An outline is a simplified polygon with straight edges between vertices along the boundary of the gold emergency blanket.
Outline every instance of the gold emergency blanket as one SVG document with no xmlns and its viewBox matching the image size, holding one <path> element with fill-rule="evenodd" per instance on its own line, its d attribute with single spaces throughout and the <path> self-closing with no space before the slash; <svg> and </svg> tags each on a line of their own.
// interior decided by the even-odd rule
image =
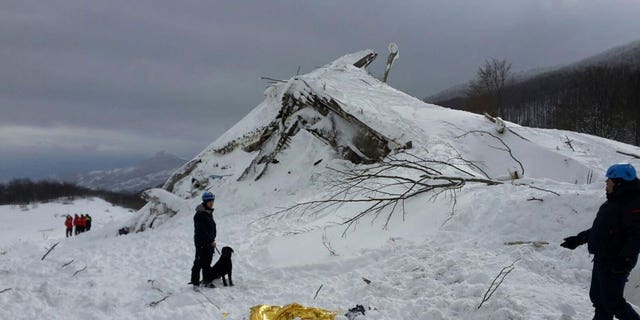
<svg viewBox="0 0 640 320">
<path fill-rule="evenodd" d="M 250 320 L 292 320 L 298 318 L 302 320 L 335 320 L 336 312 L 318 308 L 308 307 L 304 307 L 296 303 L 295 303 L 284 306 L 258 305 L 251 308 Z"/>
</svg>

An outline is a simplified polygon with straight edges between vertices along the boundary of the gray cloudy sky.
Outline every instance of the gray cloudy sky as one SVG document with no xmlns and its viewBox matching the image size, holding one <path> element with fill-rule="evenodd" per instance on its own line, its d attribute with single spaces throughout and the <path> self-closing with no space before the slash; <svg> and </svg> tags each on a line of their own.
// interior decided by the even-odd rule
<svg viewBox="0 0 640 320">
<path fill-rule="evenodd" d="M 289 79 L 301 64 L 303 73 L 346 53 L 368 48 L 383 54 L 369 69 L 375 76 L 382 73 L 388 42 L 397 42 L 401 55 L 390 77 L 390 84 L 419 98 L 472 78 L 478 65 L 490 57 L 508 58 L 517 70 L 567 63 L 640 38 L 640 1 L 553 0 L 417 1 L 234 1 L 117 0 L 101 1 L 62 0 L 3 0 L 0 4 L 0 180 L 24 176 L 37 177 L 119 165 L 164 150 L 189 159 L 244 116 L 261 101 L 266 84 L 259 76 Z"/>
</svg>

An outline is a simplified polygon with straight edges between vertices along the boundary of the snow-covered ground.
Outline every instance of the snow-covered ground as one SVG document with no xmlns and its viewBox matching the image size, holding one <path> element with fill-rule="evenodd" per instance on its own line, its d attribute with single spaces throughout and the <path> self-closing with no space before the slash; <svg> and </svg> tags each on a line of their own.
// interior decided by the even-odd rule
<svg viewBox="0 0 640 320">
<path fill-rule="evenodd" d="M 0 247 L 6 248 L 25 242 L 45 244 L 58 241 L 66 236 L 65 217 L 69 215 L 79 214 L 89 214 L 93 217 L 92 230 L 99 229 L 112 223 L 120 223 L 126 219 L 130 219 L 133 214 L 131 210 L 113 205 L 99 198 L 80 198 L 82 199 L 70 200 L 62 199 L 45 203 L 37 203 L 26 205 L 0 205 Z"/>
<path fill-rule="evenodd" d="M 105 225 L 79 237 L 64 240 L 44 261 L 39 260 L 53 240 L 35 237 L 23 242 L 5 241 L 0 248 L 0 289 L 13 288 L 0 294 L 0 319 L 248 319 L 251 307 L 260 304 L 285 305 L 293 302 L 337 311 L 339 320 L 347 309 L 359 304 L 367 308 L 366 319 L 587 319 L 593 317 L 588 295 L 591 263 L 585 247 L 572 251 L 558 247 L 563 238 L 590 227 L 599 205 L 604 201 L 604 171 L 609 164 L 624 161 L 638 162 L 614 151 L 640 153 L 639 148 L 596 137 L 570 132 L 519 127 L 508 122 L 509 131 L 499 136 L 525 168 L 524 179 L 504 180 L 509 172 L 520 168 L 498 140 L 487 134 L 463 134 L 471 130 L 494 132 L 494 124 L 481 116 L 425 104 L 378 81 L 362 70 L 344 63 L 348 57 L 267 90 L 266 100 L 198 156 L 201 161 L 190 174 L 177 182 L 172 192 L 185 200 L 168 207 L 181 208 L 175 216 L 146 231 L 115 237 L 118 227 L 134 224 L 150 210 L 148 205 L 131 220 Z M 449 160 L 459 155 L 476 163 L 478 168 L 461 164 L 467 171 L 481 176 L 479 168 L 502 185 L 468 184 L 454 194 L 446 193 L 434 198 L 429 193 L 409 199 L 405 204 L 406 214 L 397 211 L 384 229 L 386 216 L 366 216 L 343 236 L 346 227 L 339 223 L 363 209 L 363 205 L 353 204 L 318 212 L 268 215 L 296 203 L 329 197 L 328 180 L 337 174 L 329 168 L 347 169 L 353 166 L 308 131 L 300 130 L 259 180 L 235 181 L 256 156 L 258 151 L 248 153 L 239 148 L 222 156 L 213 150 L 268 124 L 277 116 L 283 92 L 295 89 L 302 79 L 311 88 L 336 99 L 346 111 L 379 132 L 399 143 L 413 142 L 412 154 L 435 160 Z M 187 285 L 193 260 L 193 214 L 202 190 L 192 190 L 191 178 L 208 181 L 206 189 L 215 193 L 219 246 L 234 247 L 234 286 L 196 291 Z M 485 294 L 501 270 L 510 271 L 492 296 L 479 308 Z M 638 273 L 633 271 L 627 291 L 630 301 L 639 304 Z M 51 225 L 36 228 L 58 228 L 63 235 L 62 220 L 51 220 Z M 540 241 L 540 245 L 507 243 L 519 241 Z M 410 175 L 408 171 L 397 170 L 399 175 Z M 15 229 L 26 225 L 17 221 Z"/>
</svg>

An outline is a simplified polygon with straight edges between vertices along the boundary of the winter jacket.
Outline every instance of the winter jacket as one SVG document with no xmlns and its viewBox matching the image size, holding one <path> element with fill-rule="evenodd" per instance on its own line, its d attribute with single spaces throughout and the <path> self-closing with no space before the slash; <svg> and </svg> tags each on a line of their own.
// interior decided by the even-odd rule
<svg viewBox="0 0 640 320">
<path fill-rule="evenodd" d="M 75 226 L 79 226 L 80 220 L 80 219 L 77 215 L 73 220 L 73 225 Z"/>
<path fill-rule="evenodd" d="M 636 180 L 616 186 L 613 193 L 607 195 L 607 200 L 600 208 L 593 223 L 592 228 L 582 233 L 588 243 L 588 249 L 589 253 L 593 254 L 596 261 L 607 261 L 617 264 L 624 262 L 629 270 L 635 266 L 640 250 L 640 183 Z"/>
<path fill-rule="evenodd" d="M 73 223 L 72 218 L 68 218 L 65 220 L 65 224 L 66 228 L 70 228 L 69 229 L 73 227 Z"/>
<path fill-rule="evenodd" d="M 212 214 L 214 209 L 208 209 L 204 204 L 200 204 L 197 208 L 194 217 L 194 240 L 196 245 L 200 245 L 211 244 L 215 240 L 216 236 L 216 225 Z"/>
</svg>

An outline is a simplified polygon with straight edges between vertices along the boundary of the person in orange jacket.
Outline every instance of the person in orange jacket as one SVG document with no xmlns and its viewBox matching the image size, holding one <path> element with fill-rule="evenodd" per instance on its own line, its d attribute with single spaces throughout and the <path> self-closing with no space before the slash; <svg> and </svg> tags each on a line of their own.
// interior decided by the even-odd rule
<svg viewBox="0 0 640 320">
<path fill-rule="evenodd" d="M 72 233 L 73 229 L 73 220 L 71 216 L 67 214 L 65 222 L 66 230 L 66 237 L 69 237 L 73 235 Z"/>
<path fill-rule="evenodd" d="M 76 213 L 74 216 L 73 223 L 74 227 L 75 225 L 75 235 L 78 235 L 80 232 L 80 219 L 78 215 Z"/>
<path fill-rule="evenodd" d="M 80 231 L 81 233 L 85 232 L 86 228 L 86 218 L 84 214 L 81 214 L 79 221 L 80 223 Z"/>
</svg>

